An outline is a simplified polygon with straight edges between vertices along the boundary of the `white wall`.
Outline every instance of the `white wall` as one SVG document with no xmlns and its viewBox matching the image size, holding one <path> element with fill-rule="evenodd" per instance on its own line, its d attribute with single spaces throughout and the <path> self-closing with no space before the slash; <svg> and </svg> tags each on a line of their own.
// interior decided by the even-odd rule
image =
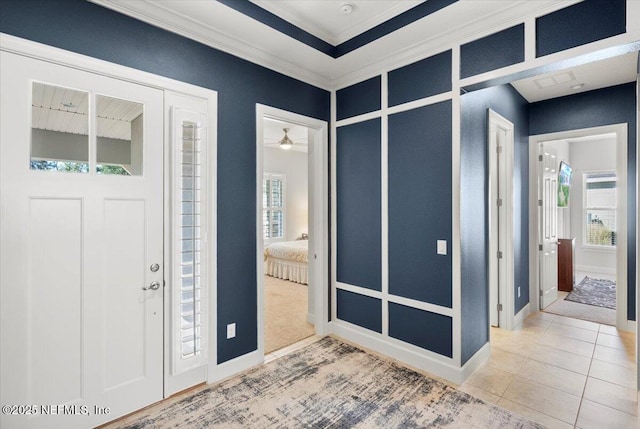
<svg viewBox="0 0 640 429">
<path fill-rule="evenodd" d="M 285 214 L 285 240 L 290 241 L 300 237 L 302 233 L 308 233 L 308 165 L 306 152 L 292 151 L 287 151 L 266 146 L 263 154 L 264 162 L 264 173 L 271 173 L 286 174 Z"/>
<path fill-rule="evenodd" d="M 616 255 L 614 250 L 601 250 L 590 248 L 586 249 L 583 245 L 583 174 L 587 172 L 609 170 L 616 171 L 616 141 L 614 137 L 604 139 L 570 142 L 570 156 L 573 172 L 570 195 L 571 223 L 571 236 L 576 238 L 575 260 L 576 270 L 581 271 L 585 270 L 610 274 L 614 274 L 616 267 Z"/>
</svg>

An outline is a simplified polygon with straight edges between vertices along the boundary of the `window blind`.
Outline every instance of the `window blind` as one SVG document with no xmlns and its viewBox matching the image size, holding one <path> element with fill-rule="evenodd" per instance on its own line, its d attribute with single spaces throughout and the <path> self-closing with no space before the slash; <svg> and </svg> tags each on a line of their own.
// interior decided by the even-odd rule
<svg viewBox="0 0 640 429">
<path fill-rule="evenodd" d="M 174 231 L 174 295 L 174 374 L 206 362 L 206 259 L 205 250 L 206 228 L 204 162 L 206 158 L 203 153 L 206 147 L 203 141 L 204 132 L 202 127 L 205 122 L 204 115 L 177 109 L 174 113 L 175 145 L 173 166 L 174 174 L 174 193 L 173 197 L 174 213 L 173 227 Z"/>
</svg>

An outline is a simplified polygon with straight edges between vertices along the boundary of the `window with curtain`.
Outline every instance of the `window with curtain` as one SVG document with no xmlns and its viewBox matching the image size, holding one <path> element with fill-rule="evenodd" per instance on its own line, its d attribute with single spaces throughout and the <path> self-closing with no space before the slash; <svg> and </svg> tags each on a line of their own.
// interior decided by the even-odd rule
<svg viewBox="0 0 640 429">
<path fill-rule="evenodd" d="M 583 197 L 584 212 L 583 216 L 584 222 L 584 245 L 595 246 L 612 247 L 616 246 L 617 223 L 616 214 L 617 202 L 616 185 L 617 181 L 615 172 L 600 172 L 596 173 L 587 173 L 583 175 L 584 191 L 584 199 Z"/>
<path fill-rule="evenodd" d="M 286 179 L 284 175 L 278 174 L 265 173 L 263 177 L 263 234 L 264 242 L 267 243 L 284 239 L 285 205 L 285 183 Z"/>
</svg>

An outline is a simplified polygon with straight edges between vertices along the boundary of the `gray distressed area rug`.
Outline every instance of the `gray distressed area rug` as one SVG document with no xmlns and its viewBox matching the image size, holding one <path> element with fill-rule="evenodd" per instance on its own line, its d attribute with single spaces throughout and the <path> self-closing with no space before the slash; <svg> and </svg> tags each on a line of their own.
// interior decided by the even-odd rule
<svg viewBox="0 0 640 429">
<path fill-rule="evenodd" d="M 565 300 L 595 306 L 612 309 L 616 309 L 616 284 L 614 281 L 590 278 L 587 275 L 579 284 L 574 286 L 573 290 L 565 298 Z"/>
<path fill-rule="evenodd" d="M 122 427 L 133 428 L 380 428 L 538 428 L 543 427 L 499 407 L 491 405 L 437 381 L 330 337 L 326 337 L 296 352 L 224 381 L 137 420 L 130 420 Z"/>
</svg>

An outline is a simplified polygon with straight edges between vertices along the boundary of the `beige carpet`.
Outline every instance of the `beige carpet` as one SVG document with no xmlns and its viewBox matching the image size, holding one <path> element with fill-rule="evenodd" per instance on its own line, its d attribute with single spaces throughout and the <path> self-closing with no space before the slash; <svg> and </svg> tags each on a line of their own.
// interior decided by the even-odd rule
<svg viewBox="0 0 640 429">
<path fill-rule="evenodd" d="M 265 275 L 265 355 L 297 342 L 314 334 L 314 326 L 307 322 L 308 296 L 308 286 L 280 279 Z"/>
<path fill-rule="evenodd" d="M 616 324 L 616 310 L 568 301 L 564 299 L 568 292 L 558 292 L 558 299 L 542 311 L 546 312 L 593 322 L 615 326 Z"/>
<path fill-rule="evenodd" d="M 495 405 L 491 405 L 433 379 L 330 337 L 326 337 L 302 349 L 198 392 L 170 405 L 146 409 L 116 426 L 133 429 L 202 428 L 246 429 L 329 428 L 396 429 L 419 428 L 478 429 L 496 428 L 543 429 L 541 425 L 529 421 Z"/>
</svg>

